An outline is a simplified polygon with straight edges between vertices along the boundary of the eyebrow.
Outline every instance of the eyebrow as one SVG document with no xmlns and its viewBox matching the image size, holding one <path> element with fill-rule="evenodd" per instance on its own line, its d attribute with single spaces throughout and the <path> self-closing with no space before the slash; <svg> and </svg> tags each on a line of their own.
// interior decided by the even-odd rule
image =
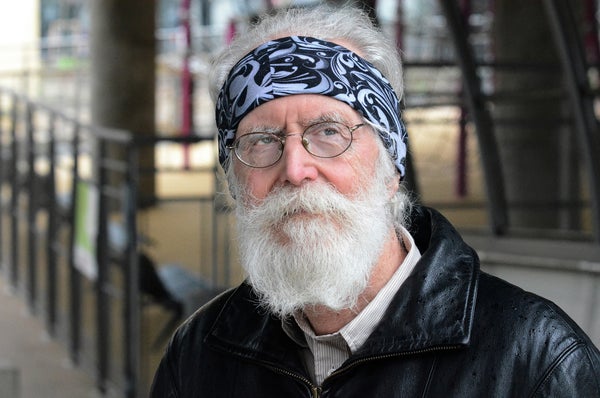
<svg viewBox="0 0 600 398">
<path fill-rule="evenodd" d="M 264 125 L 255 125 L 257 126 L 252 126 L 252 127 L 239 132 L 239 136 L 241 136 L 253 133 L 266 133 L 279 134 L 283 133 L 283 129 L 276 127 Z"/>
<path fill-rule="evenodd" d="M 305 119 L 300 120 L 300 124 L 305 127 L 318 123 L 329 122 L 334 122 L 345 123 L 346 121 L 344 117 L 342 117 L 340 113 L 336 112 L 327 112 L 320 115 L 315 118 Z"/>
<path fill-rule="evenodd" d="M 305 128 L 312 125 L 320 123 L 328 122 L 332 122 L 347 123 L 346 119 L 337 112 L 328 112 L 320 114 L 318 117 L 300 119 L 298 123 Z M 269 133 L 279 135 L 283 135 L 285 132 L 283 128 L 266 125 L 255 125 L 250 128 L 245 130 L 241 132 L 240 136 L 252 133 Z"/>
</svg>

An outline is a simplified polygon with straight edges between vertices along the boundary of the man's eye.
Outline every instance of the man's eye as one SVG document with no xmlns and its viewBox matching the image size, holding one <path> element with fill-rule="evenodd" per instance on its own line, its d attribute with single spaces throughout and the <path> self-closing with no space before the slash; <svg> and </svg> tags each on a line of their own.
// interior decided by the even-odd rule
<svg viewBox="0 0 600 398">
<path fill-rule="evenodd" d="M 262 146 L 271 145 L 277 142 L 277 137 L 271 134 L 257 133 L 258 134 L 252 133 L 242 137 L 240 144 L 241 147 L 246 148 L 250 148 L 258 146 Z"/>
<path fill-rule="evenodd" d="M 255 145 L 267 145 L 275 143 L 278 141 L 275 136 L 271 135 L 262 135 L 256 140 Z"/>
<path fill-rule="evenodd" d="M 327 127 L 329 128 L 324 128 L 321 133 L 322 134 L 326 136 L 332 136 L 340 133 L 340 132 L 337 128 Z"/>
<path fill-rule="evenodd" d="M 338 135 L 342 133 L 341 127 L 333 123 L 325 123 L 314 126 L 314 129 L 310 129 L 310 134 L 319 136 L 328 137 Z"/>
</svg>

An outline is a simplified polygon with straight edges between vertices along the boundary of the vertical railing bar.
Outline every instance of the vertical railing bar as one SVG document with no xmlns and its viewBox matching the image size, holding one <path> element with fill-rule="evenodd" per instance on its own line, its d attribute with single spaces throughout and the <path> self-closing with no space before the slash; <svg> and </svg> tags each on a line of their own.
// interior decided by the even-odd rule
<svg viewBox="0 0 600 398">
<path fill-rule="evenodd" d="M 73 164 L 72 167 L 72 182 L 69 205 L 69 212 L 68 216 L 69 230 L 68 254 L 69 280 L 69 344 L 70 357 L 74 364 L 79 364 L 80 356 L 79 356 L 81 332 L 81 278 L 79 272 L 75 266 L 75 258 L 74 254 L 75 242 L 75 235 L 77 196 L 77 189 L 79 181 L 79 173 L 80 135 L 81 125 L 76 122 L 73 130 L 72 147 Z"/>
<path fill-rule="evenodd" d="M 17 136 L 17 123 L 19 103 L 18 96 L 14 93 L 12 97 L 11 124 L 11 145 L 12 159 L 11 188 L 10 216 L 11 234 L 10 247 L 11 259 L 11 285 L 13 289 L 17 290 L 20 277 L 19 268 L 19 262 L 20 258 L 18 249 L 19 235 L 19 207 L 18 209 L 20 190 L 18 176 L 19 172 L 18 168 L 19 148 Z"/>
<path fill-rule="evenodd" d="M 107 231 L 108 207 L 110 198 L 105 195 L 104 188 L 108 181 L 106 168 L 102 166 L 104 159 L 108 155 L 106 139 L 99 138 L 97 166 L 98 164 L 98 191 L 99 199 L 98 204 L 99 208 L 98 213 L 98 230 L 96 250 L 97 264 L 98 270 L 96 284 L 96 314 L 97 326 L 96 330 L 97 372 L 97 385 L 100 391 L 106 393 L 106 383 L 108 375 L 109 348 L 109 329 L 108 324 L 109 298 L 105 291 L 105 287 L 108 277 L 108 254 Z"/>
<path fill-rule="evenodd" d="M 56 249 L 58 240 L 56 194 L 55 174 L 56 160 L 56 144 L 55 146 L 57 116 L 56 112 L 51 111 L 50 115 L 48 135 L 49 135 L 48 150 L 49 169 L 47 179 L 46 193 L 48 220 L 46 239 L 47 272 L 46 325 L 47 331 L 51 336 L 55 336 L 56 332 L 56 313 L 58 284 L 57 271 L 57 253 Z"/>
<path fill-rule="evenodd" d="M 0 122 L 0 272 L 6 272 L 7 265 L 5 256 L 4 229 L 4 218 L 5 206 L 3 193 L 4 189 L 5 178 L 7 174 L 5 169 L 6 161 L 4 146 L 4 134 L 3 123 Z M 3 105 L 4 94 L 5 96 L 4 90 L 0 90 L 0 119 L 2 119 L 5 112 Z"/>
<path fill-rule="evenodd" d="M 126 201 L 126 218 L 127 238 L 125 277 L 125 297 L 124 310 L 125 331 L 124 335 L 125 353 L 125 397 L 130 398 L 136 398 L 140 388 L 141 328 L 141 319 L 140 308 L 141 304 L 139 284 L 139 274 L 137 227 L 136 215 L 138 196 L 139 170 L 139 148 L 132 142 L 128 147 L 127 153 L 128 165 L 125 182 L 127 195 L 122 199 Z"/>
<path fill-rule="evenodd" d="M 26 225 L 27 231 L 27 267 L 28 271 L 27 286 L 27 302 L 29 310 L 33 313 L 36 313 L 37 290 L 37 244 L 38 240 L 37 233 L 37 210 L 38 192 L 36 180 L 35 159 L 36 146 L 34 136 L 35 132 L 34 119 L 33 121 L 35 111 L 32 103 L 26 102 L 26 117 L 25 121 L 26 125 L 28 174 L 27 187 L 28 204 L 27 211 L 27 221 Z"/>
</svg>

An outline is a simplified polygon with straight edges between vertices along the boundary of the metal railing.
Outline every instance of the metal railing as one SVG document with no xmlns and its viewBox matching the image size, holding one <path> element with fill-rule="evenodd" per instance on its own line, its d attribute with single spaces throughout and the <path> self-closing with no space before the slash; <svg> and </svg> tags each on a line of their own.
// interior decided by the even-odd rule
<svg viewBox="0 0 600 398">
<path fill-rule="evenodd" d="M 29 309 L 43 318 L 50 335 L 66 343 L 73 362 L 95 374 L 98 389 L 106 394 L 113 392 L 120 396 L 133 397 L 144 396 L 152 369 L 142 369 L 156 354 L 148 343 L 149 334 L 160 328 L 159 320 L 147 318 L 146 310 L 153 301 L 140 269 L 140 252 L 150 252 L 147 241 L 161 241 L 163 236 L 145 236 L 143 214 L 149 210 L 139 207 L 140 202 L 155 202 L 154 211 L 161 212 L 160 206 L 197 205 L 198 235 L 180 238 L 192 240 L 202 253 L 187 253 L 176 261 L 207 282 L 208 294 L 228 285 L 231 279 L 226 207 L 214 208 L 215 186 L 207 187 L 206 192 L 180 196 L 166 196 L 140 199 L 139 178 L 145 174 L 153 176 L 171 171 L 157 168 L 145 169 L 138 168 L 140 152 L 145 148 L 156 148 L 165 143 L 187 148 L 194 145 L 213 144 L 199 137 L 176 137 L 140 136 L 130 132 L 89 126 L 52 108 L 32 101 L 11 91 L 0 90 L 0 182 L 2 205 L 0 213 L 0 258 L 3 272 L 13 289 L 24 292 Z M 189 176 L 193 174 L 207 176 L 210 184 L 216 184 L 214 167 L 203 166 L 177 170 Z M 149 323 L 153 326 L 143 330 L 140 325 Z M 185 211 L 187 224 L 194 222 Z"/>
</svg>

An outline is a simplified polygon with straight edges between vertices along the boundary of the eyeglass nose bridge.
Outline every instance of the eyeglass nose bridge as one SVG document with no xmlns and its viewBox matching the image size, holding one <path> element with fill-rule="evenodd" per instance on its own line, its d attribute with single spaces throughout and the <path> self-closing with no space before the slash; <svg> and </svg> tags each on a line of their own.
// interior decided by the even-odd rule
<svg viewBox="0 0 600 398">
<path fill-rule="evenodd" d="M 283 153 L 283 151 L 285 147 L 286 141 L 288 137 L 299 136 L 301 137 L 301 142 L 304 148 L 307 152 L 311 153 L 308 149 L 309 144 L 308 140 L 304 137 L 304 132 L 302 133 L 292 133 L 283 135 L 279 137 L 282 146 L 281 149 Z"/>
</svg>

